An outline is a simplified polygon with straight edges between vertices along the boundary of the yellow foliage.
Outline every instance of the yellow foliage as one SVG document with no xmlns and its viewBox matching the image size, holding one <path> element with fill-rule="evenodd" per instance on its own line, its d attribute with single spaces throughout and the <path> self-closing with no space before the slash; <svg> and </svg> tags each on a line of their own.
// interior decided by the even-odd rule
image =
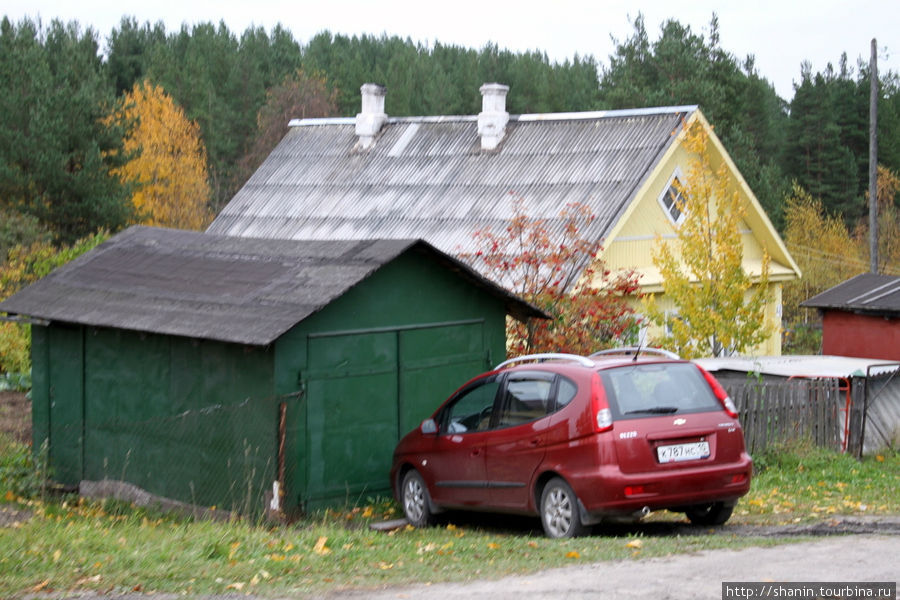
<svg viewBox="0 0 900 600">
<path fill-rule="evenodd" d="M 676 240 L 669 242 L 658 236 L 653 252 L 653 261 L 662 274 L 664 294 L 678 307 L 674 318 L 661 309 L 653 297 L 645 299 L 645 307 L 650 320 L 667 328 L 666 336 L 658 342 L 685 357 L 715 356 L 748 350 L 764 341 L 774 330 L 765 317 L 768 300 L 769 254 L 764 252 L 760 276 L 755 281 L 744 271 L 741 225 L 746 209 L 726 164 L 714 165 L 710 154 L 707 131 L 697 122 L 687 128 L 683 144 L 691 158 L 686 178 L 679 185 L 679 208 L 686 218 L 676 227 Z"/>
<path fill-rule="evenodd" d="M 34 242 L 29 245 L 16 245 L 9 249 L 5 261 L 0 261 L 0 300 L 5 299 L 50 273 L 54 269 L 64 264 L 91 249 L 109 237 L 108 233 L 101 231 L 94 235 L 80 239 L 70 246 L 56 247 L 45 241 Z M 30 370 L 30 329 L 28 325 L 8 322 L 0 322 L 0 372 L 23 373 Z"/>
<path fill-rule="evenodd" d="M 877 231 L 878 235 L 878 273 L 893 275 L 900 275 L 900 211 L 897 206 L 896 199 L 897 194 L 900 189 L 900 176 L 883 166 L 879 166 L 877 174 L 877 195 L 878 217 Z M 870 246 L 868 220 L 864 220 L 857 229 L 853 235 L 868 268 L 870 264 Z"/>
<path fill-rule="evenodd" d="M 27 372 L 30 367 L 30 338 L 27 325 L 10 322 L 0 322 L 0 372 L 17 373 Z"/>
<path fill-rule="evenodd" d="M 133 201 L 140 224 L 198 230 L 206 227 L 212 216 L 208 205 L 211 194 L 208 179 L 206 152 L 202 142 L 199 126 L 187 118 L 184 112 L 160 86 L 145 81 L 138 84 L 125 96 L 123 104 L 113 117 L 129 128 L 124 143 L 124 152 L 132 157 L 126 164 L 112 172 L 123 181 L 134 185 Z"/>
<path fill-rule="evenodd" d="M 827 215 L 821 200 L 814 198 L 795 183 L 791 196 L 787 199 L 785 207 L 785 242 L 803 274 L 802 279 L 786 283 L 783 289 L 784 318 L 788 322 L 803 320 L 808 316 L 800 313 L 799 303 L 848 279 L 867 270 L 867 264 L 860 247 L 839 217 Z"/>
<path fill-rule="evenodd" d="M 795 184 L 792 193 L 785 204 L 785 243 L 803 273 L 803 279 L 785 284 L 783 291 L 784 318 L 787 323 L 805 322 L 817 317 L 813 311 L 802 311 L 798 304 L 859 274 L 870 270 L 868 224 L 864 222 L 852 233 L 840 217 L 826 214 L 823 203 Z M 900 274 L 900 217 L 894 200 L 900 187 L 900 177 L 888 169 L 879 166 L 877 183 L 878 195 L 879 272 L 894 275 Z"/>
</svg>

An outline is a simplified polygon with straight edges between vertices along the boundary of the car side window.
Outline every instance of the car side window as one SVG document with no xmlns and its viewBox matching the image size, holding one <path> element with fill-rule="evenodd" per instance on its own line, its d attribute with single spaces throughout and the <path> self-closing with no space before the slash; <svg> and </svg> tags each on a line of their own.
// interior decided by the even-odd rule
<svg viewBox="0 0 900 600">
<path fill-rule="evenodd" d="M 543 417 L 557 410 L 554 393 L 556 376 L 550 373 L 536 372 L 520 372 L 509 375 L 506 381 L 505 391 L 500 407 L 497 424 L 498 427 L 508 427 L 527 423 Z"/>
<path fill-rule="evenodd" d="M 558 377 L 558 386 L 556 402 L 556 408 L 557 410 L 569 404 L 574 398 L 577 393 L 578 389 L 575 383 L 564 377 Z"/>
<path fill-rule="evenodd" d="M 500 383 L 495 376 L 481 381 L 461 393 L 446 409 L 441 418 L 441 433 L 462 433 L 488 430 L 490 426 L 494 403 Z"/>
</svg>

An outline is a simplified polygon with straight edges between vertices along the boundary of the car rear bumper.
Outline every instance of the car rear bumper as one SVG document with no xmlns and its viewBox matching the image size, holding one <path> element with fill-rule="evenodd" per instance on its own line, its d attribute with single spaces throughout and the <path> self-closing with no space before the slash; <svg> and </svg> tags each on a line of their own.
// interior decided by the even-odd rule
<svg viewBox="0 0 900 600">
<path fill-rule="evenodd" d="M 752 472 L 752 461 L 749 455 L 743 452 L 739 461 L 716 466 L 700 465 L 659 472 L 631 474 L 622 473 L 617 466 L 611 465 L 589 473 L 574 473 L 567 476 L 586 513 L 595 519 L 605 516 L 619 516 L 636 514 L 646 507 L 651 510 L 668 509 L 678 510 L 693 505 L 719 501 L 733 502 L 749 492 Z"/>
</svg>

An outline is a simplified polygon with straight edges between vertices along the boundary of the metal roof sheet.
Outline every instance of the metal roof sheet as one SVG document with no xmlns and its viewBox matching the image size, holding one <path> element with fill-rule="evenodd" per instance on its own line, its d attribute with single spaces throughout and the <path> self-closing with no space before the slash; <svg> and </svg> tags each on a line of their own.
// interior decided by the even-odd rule
<svg viewBox="0 0 900 600">
<path fill-rule="evenodd" d="M 692 361 L 711 371 L 734 371 L 786 377 L 864 377 L 868 374 L 874 375 L 892 371 L 898 369 L 898 363 L 884 360 L 824 355 L 794 355 L 786 356 L 705 358 Z"/>
<path fill-rule="evenodd" d="M 900 314 L 900 277 L 867 273 L 852 278 L 801 303 L 801 306 L 815 308 L 829 308 L 857 312 L 884 314 Z"/>
<path fill-rule="evenodd" d="M 137 226 L 129 229 L 0 303 L 0 311 L 41 319 L 266 346 L 295 325 L 329 304 L 401 254 L 418 252 L 503 300 L 509 313 L 519 318 L 546 315 L 485 279 L 462 263 L 420 240 L 343 240 L 299 241 L 229 237 L 197 232 Z"/>
<path fill-rule="evenodd" d="M 511 116 L 502 142 L 497 151 L 482 152 L 475 116 L 389 118 L 376 139 L 374 147 L 365 151 L 358 149 L 353 119 L 296 120 L 286 136 L 207 230 L 217 234 L 289 239 L 423 238 L 450 255 L 474 252 L 473 233 L 486 228 L 502 232 L 511 217 L 513 196 L 524 200 L 529 216 L 546 220 L 551 233 L 561 233 L 564 223 L 558 214 L 569 203 L 586 204 L 596 218 L 584 235 L 591 240 L 605 238 L 696 106 L 684 106 L 635 110 Z"/>
</svg>

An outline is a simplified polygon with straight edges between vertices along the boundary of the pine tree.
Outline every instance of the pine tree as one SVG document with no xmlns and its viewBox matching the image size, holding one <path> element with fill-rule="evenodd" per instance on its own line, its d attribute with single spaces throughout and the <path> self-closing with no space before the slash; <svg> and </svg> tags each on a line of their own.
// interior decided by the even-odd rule
<svg viewBox="0 0 900 600">
<path fill-rule="evenodd" d="M 52 232 L 55 242 L 67 243 L 104 227 L 115 231 L 126 223 L 130 215 L 127 190 L 109 171 L 121 162 L 121 130 L 104 122 L 113 103 L 113 93 L 104 76 L 95 33 L 90 29 L 83 31 L 75 24 L 66 25 L 54 20 L 47 30 L 27 19 L 15 26 L 5 17 L 0 24 L 0 133 L 0 208 L 9 208 L 38 220 L 42 229 Z"/>
</svg>

